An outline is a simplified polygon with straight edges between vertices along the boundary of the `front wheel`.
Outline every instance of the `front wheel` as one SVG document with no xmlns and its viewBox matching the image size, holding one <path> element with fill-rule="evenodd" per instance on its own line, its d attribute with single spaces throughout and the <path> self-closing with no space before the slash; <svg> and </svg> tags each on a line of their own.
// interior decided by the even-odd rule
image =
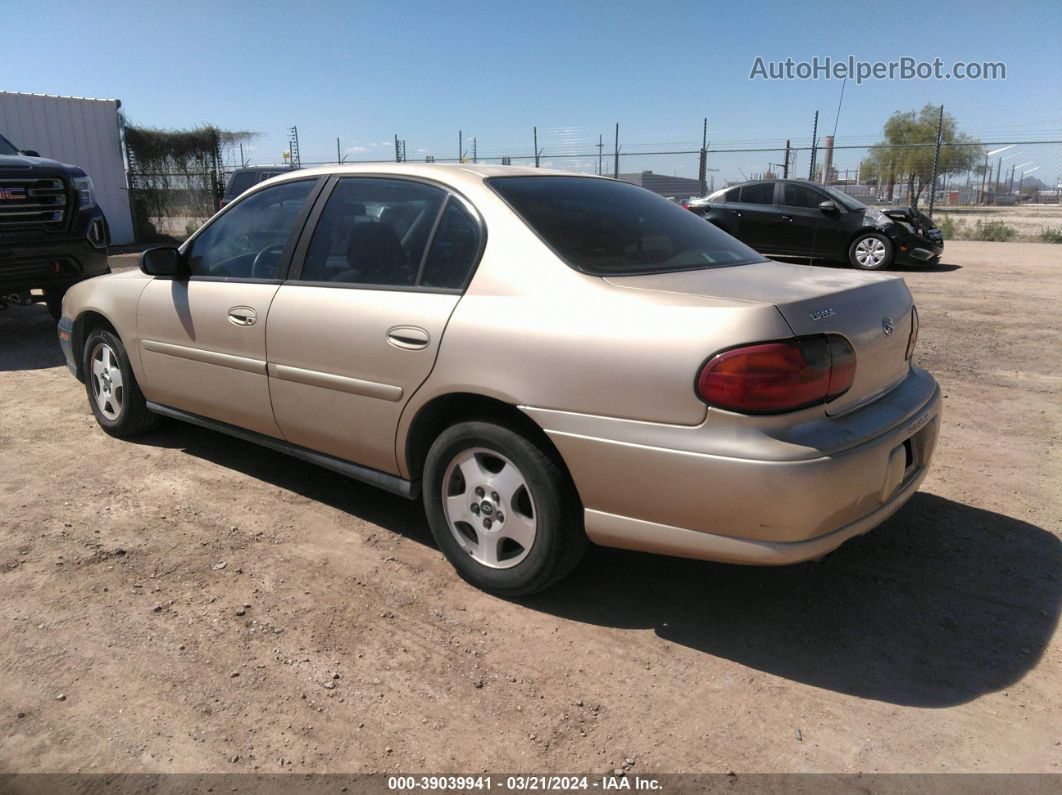
<svg viewBox="0 0 1062 795">
<path fill-rule="evenodd" d="M 886 268 L 891 265 L 894 257 L 894 248 L 892 242 L 885 236 L 877 232 L 860 235 L 852 243 L 849 250 L 849 261 L 856 268 L 867 270 L 875 270 Z"/>
<path fill-rule="evenodd" d="M 158 417 L 147 409 L 146 402 L 133 374 L 125 348 L 117 336 L 106 329 L 96 329 L 90 333 L 83 350 L 82 366 L 89 403 L 97 422 L 105 432 L 115 437 L 126 438 L 140 434 L 157 424 Z"/>
<path fill-rule="evenodd" d="M 438 437 L 429 451 L 424 468 L 423 498 L 428 521 L 438 546 L 466 581 L 486 591 L 505 596 L 521 596 L 541 591 L 566 576 L 577 564 L 588 546 L 577 496 L 564 471 L 536 442 L 506 427 L 486 422 L 467 422 L 450 427 Z"/>
</svg>

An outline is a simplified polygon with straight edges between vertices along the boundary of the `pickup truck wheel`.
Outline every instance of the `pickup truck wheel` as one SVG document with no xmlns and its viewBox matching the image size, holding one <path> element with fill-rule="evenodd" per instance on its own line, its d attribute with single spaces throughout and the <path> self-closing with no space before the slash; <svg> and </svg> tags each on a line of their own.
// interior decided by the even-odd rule
<svg viewBox="0 0 1062 795">
<path fill-rule="evenodd" d="M 533 441 L 506 427 L 486 422 L 464 422 L 446 429 L 435 441 L 426 457 L 422 495 L 432 534 L 443 553 L 466 581 L 488 592 L 510 597 L 529 595 L 549 587 L 569 573 L 580 560 L 588 544 L 582 525 L 582 511 L 571 483 L 556 462 Z"/>
<path fill-rule="evenodd" d="M 879 233 L 868 233 L 859 236 L 851 244 L 849 250 L 849 261 L 856 268 L 867 270 L 876 270 L 889 267 L 894 259 L 894 250 L 893 243 L 885 236 Z"/>
<path fill-rule="evenodd" d="M 66 288 L 47 288 L 44 292 L 45 303 L 48 310 L 54 320 L 58 322 L 61 316 L 62 308 L 62 301 L 66 292 Z"/>
<path fill-rule="evenodd" d="M 105 329 L 96 329 L 90 333 L 83 350 L 82 364 L 89 404 L 98 423 L 105 432 L 119 438 L 128 438 L 144 432 L 157 424 L 158 417 L 147 409 L 146 402 L 133 374 L 125 348 L 117 336 Z"/>
</svg>

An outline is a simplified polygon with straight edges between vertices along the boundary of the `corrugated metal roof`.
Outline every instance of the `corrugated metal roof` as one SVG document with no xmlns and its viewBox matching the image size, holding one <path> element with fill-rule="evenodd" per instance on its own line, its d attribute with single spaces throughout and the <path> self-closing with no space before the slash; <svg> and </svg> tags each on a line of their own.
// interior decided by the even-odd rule
<svg viewBox="0 0 1062 795">
<path fill-rule="evenodd" d="M 0 94 L 6 94 L 14 96 L 27 96 L 77 100 L 107 102 L 114 102 L 121 106 L 121 100 L 114 98 L 101 98 L 59 95 L 55 95 L 44 93 L 18 92 L 0 91 Z"/>
</svg>

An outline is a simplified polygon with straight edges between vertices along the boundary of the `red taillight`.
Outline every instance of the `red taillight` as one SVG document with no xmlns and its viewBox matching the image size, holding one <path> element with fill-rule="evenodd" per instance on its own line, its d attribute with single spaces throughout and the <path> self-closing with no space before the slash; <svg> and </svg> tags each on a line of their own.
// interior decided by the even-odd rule
<svg viewBox="0 0 1062 795">
<path fill-rule="evenodd" d="M 910 334 L 906 354 L 906 359 L 911 360 L 915 347 L 917 343 L 919 332 L 919 320 L 916 307 L 912 306 L 911 314 L 912 318 Z"/>
<path fill-rule="evenodd" d="M 728 350 L 714 356 L 704 365 L 697 379 L 697 390 L 700 397 L 713 406 L 745 413 L 775 413 L 789 411 L 832 400 L 848 390 L 854 380 L 856 365 L 855 351 L 844 338 L 835 335 L 798 338 L 785 341 L 756 344 Z"/>
</svg>

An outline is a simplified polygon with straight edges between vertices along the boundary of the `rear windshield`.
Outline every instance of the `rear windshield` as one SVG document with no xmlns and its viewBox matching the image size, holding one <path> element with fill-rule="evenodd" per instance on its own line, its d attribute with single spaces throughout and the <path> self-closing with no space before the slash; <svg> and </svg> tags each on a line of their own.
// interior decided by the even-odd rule
<svg viewBox="0 0 1062 795">
<path fill-rule="evenodd" d="M 647 190 L 624 182 L 590 177 L 538 176 L 492 177 L 486 181 L 544 241 L 568 264 L 578 270 L 595 275 L 629 275 L 690 270 L 763 261 L 764 257 L 695 214 Z"/>
</svg>

